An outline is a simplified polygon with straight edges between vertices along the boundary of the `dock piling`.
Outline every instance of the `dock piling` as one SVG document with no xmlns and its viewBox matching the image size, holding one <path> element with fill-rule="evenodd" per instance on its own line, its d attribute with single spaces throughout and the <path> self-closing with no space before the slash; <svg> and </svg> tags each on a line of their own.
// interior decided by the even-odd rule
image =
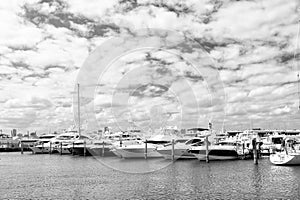
<svg viewBox="0 0 300 200">
<path fill-rule="evenodd" d="M 253 154 L 254 164 L 257 165 L 258 163 L 258 155 L 257 146 L 256 148 L 257 145 L 255 137 L 252 141 L 253 150 Z"/>
<path fill-rule="evenodd" d="M 146 160 L 147 158 L 147 152 L 148 154 L 147 149 L 148 151 L 147 146 L 147 139 L 145 142 L 145 147 L 144 156 Z"/>
<path fill-rule="evenodd" d="M 208 136 L 205 137 L 206 153 L 206 163 L 209 163 L 209 147 L 208 140 Z"/>
<path fill-rule="evenodd" d="M 62 142 L 60 142 L 60 155 L 62 155 Z"/>
<path fill-rule="evenodd" d="M 23 142 L 21 142 L 20 146 L 21 144 L 21 154 L 25 153 L 24 152 L 23 146 Z"/>
<path fill-rule="evenodd" d="M 172 155 L 172 161 L 176 160 L 175 159 L 174 145 L 175 143 L 174 139 L 172 139 L 172 153 L 171 151 Z"/>
<path fill-rule="evenodd" d="M 44 153 L 44 142 L 42 142 L 42 153 Z"/>
<path fill-rule="evenodd" d="M 49 145 L 50 145 L 49 149 L 49 153 L 51 156 L 52 152 L 52 142 L 50 140 Z"/>
<path fill-rule="evenodd" d="M 245 156 L 245 143 L 243 143 L 242 146 L 242 155 Z"/>
<path fill-rule="evenodd" d="M 104 157 L 105 151 L 105 144 L 103 140 L 102 145 L 102 157 Z"/>
<path fill-rule="evenodd" d="M 74 141 L 72 144 L 72 154 L 74 157 Z"/>
<path fill-rule="evenodd" d="M 86 141 L 84 139 L 84 158 L 86 155 Z"/>
</svg>

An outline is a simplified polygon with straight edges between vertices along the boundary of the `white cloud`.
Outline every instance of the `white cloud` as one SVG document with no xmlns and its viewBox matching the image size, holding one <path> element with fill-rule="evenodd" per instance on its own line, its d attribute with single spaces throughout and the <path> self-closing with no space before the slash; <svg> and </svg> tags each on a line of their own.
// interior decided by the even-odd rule
<svg viewBox="0 0 300 200">
<path fill-rule="evenodd" d="M 273 111 L 274 114 L 276 115 L 280 115 L 289 113 L 291 110 L 291 108 L 287 106 L 283 106 L 285 107 L 278 108 Z"/>
<path fill-rule="evenodd" d="M 70 2 L 69 0 L 70 11 L 74 13 L 79 14 L 92 18 L 99 18 L 105 16 L 105 13 L 111 8 L 115 5 L 117 4 L 117 0 L 101 0 L 101 2 L 100 2 L 97 0 L 89 0 L 88 4 L 85 0 L 71 0 Z"/>
<path fill-rule="evenodd" d="M 114 114 L 123 122 L 131 118 L 146 126 L 150 118 L 151 108 L 161 106 L 166 118 L 166 123 L 175 124 L 180 122 L 183 114 L 185 118 L 182 123 L 186 126 L 194 126 L 193 122 L 207 123 L 208 118 L 213 117 L 215 121 L 221 122 L 224 110 L 226 111 L 229 125 L 247 124 L 250 117 L 253 121 L 263 118 L 273 122 L 280 119 L 281 115 L 296 114 L 294 109 L 297 105 L 296 73 L 290 56 L 294 50 L 297 28 L 297 20 L 296 7 L 300 5 L 297 0 L 285 2 L 279 0 L 269 1 L 205 1 L 164 1 L 162 7 L 155 1 L 138 1 L 138 7 L 130 7 L 130 2 L 123 4 L 115 0 L 95 1 L 76 0 L 67 2 L 69 6 L 57 13 L 58 4 L 39 3 L 35 1 L 13 0 L 15 1 L 0 1 L 0 86 L 1 92 L 0 105 L 3 109 L 0 119 L 2 128 L 16 126 L 24 129 L 29 128 L 68 126 L 73 125 L 72 100 L 75 81 L 79 70 L 89 53 L 114 35 L 113 31 L 108 31 L 103 35 L 98 33 L 93 36 L 93 25 L 108 24 L 119 27 L 121 33 L 126 32 L 125 28 L 135 29 L 142 28 L 159 28 L 175 30 L 179 33 L 185 33 L 187 37 L 202 39 L 205 47 L 209 49 L 211 57 L 217 59 L 218 66 L 222 68 L 219 72 L 213 69 L 212 63 L 208 56 L 194 52 L 182 52 L 180 48 L 171 49 L 176 55 L 160 50 L 150 50 L 152 61 L 146 60 L 147 50 L 129 53 L 112 64 L 99 82 L 104 85 L 99 88 L 95 101 L 84 99 L 83 105 L 93 107 L 95 102 L 96 114 L 99 124 L 114 124 Z M 120 101 L 110 109 L 112 91 L 125 92 L 137 90 L 141 95 L 131 96 L 127 102 Z M 38 26 L 35 25 L 41 15 L 50 13 L 52 17 L 62 18 L 70 27 L 58 27 L 41 19 Z M 31 8 L 35 8 L 37 13 L 34 19 L 23 18 L 24 11 L 21 6 L 25 3 L 30 3 Z M 196 67 L 200 68 L 200 73 L 185 62 L 179 59 L 179 55 L 188 59 L 196 59 L 201 58 Z M 169 91 L 163 91 L 158 85 L 169 87 Z M 161 64 L 159 60 L 170 63 L 170 67 Z M 131 117 L 127 111 L 133 112 Z M 267 124 L 260 121 L 261 126 Z M 226 99 L 223 93 L 223 83 Z M 293 126 L 300 125 L 298 121 Z M 86 79 L 92 77 L 87 74 Z M 118 91 L 114 86 L 119 86 Z M 220 75 L 221 80 L 216 76 Z"/>
</svg>

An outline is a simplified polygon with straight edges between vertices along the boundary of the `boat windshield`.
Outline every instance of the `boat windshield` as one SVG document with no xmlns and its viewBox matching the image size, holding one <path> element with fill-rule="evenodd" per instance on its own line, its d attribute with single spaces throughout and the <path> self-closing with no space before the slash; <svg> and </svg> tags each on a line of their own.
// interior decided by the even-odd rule
<svg viewBox="0 0 300 200">
<path fill-rule="evenodd" d="M 62 135 L 64 136 L 60 136 L 56 139 L 61 140 L 69 140 L 74 138 L 74 136 L 69 136 L 71 135 L 66 136 L 68 135 Z"/>
<path fill-rule="evenodd" d="M 282 144 L 283 138 L 284 137 L 274 137 L 271 139 L 273 144 Z"/>
<path fill-rule="evenodd" d="M 50 135 L 44 135 L 39 137 L 41 139 L 50 139 L 56 136 Z"/>
<path fill-rule="evenodd" d="M 204 143 L 202 142 L 204 141 L 199 138 L 195 138 L 190 140 L 189 140 L 184 144 L 192 144 L 199 143 L 197 144 L 202 143 Z"/>
<path fill-rule="evenodd" d="M 218 143 L 216 143 L 216 145 L 223 146 L 228 146 L 228 145 L 232 146 L 236 146 L 238 144 L 236 142 L 222 141 Z"/>
<path fill-rule="evenodd" d="M 174 142 L 177 143 L 185 143 L 189 140 L 185 139 L 178 139 Z"/>
<path fill-rule="evenodd" d="M 77 138 L 76 136 L 77 139 L 91 139 L 87 136 L 82 135 Z"/>
</svg>

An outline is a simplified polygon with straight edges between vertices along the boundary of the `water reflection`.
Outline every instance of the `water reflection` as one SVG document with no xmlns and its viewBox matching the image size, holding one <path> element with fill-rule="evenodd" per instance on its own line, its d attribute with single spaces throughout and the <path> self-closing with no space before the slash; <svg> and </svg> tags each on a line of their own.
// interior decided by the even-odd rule
<svg viewBox="0 0 300 200">
<path fill-rule="evenodd" d="M 260 199 L 261 198 L 262 186 L 263 188 L 262 183 L 262 181 L 260 165 L 253 165 L 252 182 L 252 187 L 254 190 L 253 192 L 256 199 Z"/>
<path fill-rule="evenodd" d="M 105 163 L 112 163 L 119 169 L 121 165 L 124 169 L 137 170 L 141 171 L 155 168 L 155 166 L 167 163 L 170 164 L 160 170 L 155 170 L 150 173 L 125 173 L 105 165 L 92 157 L 88 158 L 68 156 L 46 155 L 38 155 L 0 154 L 1 158 L 0 167 L 0 198 L 14 199 L 18 198 L 35 199 L 47 198 L 52 199 L 168 199 L 298 199 L 299 193 L 300 167 L 281 167 L 271 165 L 267 159 L 260 160 L 259 165 L 254 165 L 252 161 L 232 161 L 226 162 L 218 161 L 207 163 L 195 160 L 185 161 L 177 161 L 171 164 L 161 159 L 155 160 L 126 160 L 111 158 L 105 161 Z M 143 169 L 138 169 L 142 167 L 146 167 Z"/>
</svg>

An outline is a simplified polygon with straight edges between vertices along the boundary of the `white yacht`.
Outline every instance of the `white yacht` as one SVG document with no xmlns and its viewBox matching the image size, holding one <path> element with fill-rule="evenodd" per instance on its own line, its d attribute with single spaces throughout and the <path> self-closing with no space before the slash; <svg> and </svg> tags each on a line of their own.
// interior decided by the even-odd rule
<svg viewBox="0 0 300 200">
<path fill-rule="evenodd" d="M 119 148 L 130 145 L 141 144 L 142 142 L 142 140 L 140 136 L 136 133 L 129 131 L 125 131 L 127 132 L 119 132 L 105 136 L 104 138 L 111 142 L 112 143 L 111 150 L 110 150 L 115 156 L 122 157 L 122 156 L 117 150 L 117 148 Z"/>
<path fill-rule="evenodd" d="M 81 141 L 82 140 L 89 140 L 91 139 L 89 136 L 81 134 L 80 136 L 77 131 L 71 131 L 73 132 L 68 132 L 64 134 L 62 134 L 56 138 L 55 138 L 51 141 L 54 146 L 53 150 L 54 152 L 58 152 L 60 154 L 68 154 L 72 153 L 72 151 L 73 143 L 77 141 L 78 143 L 78 145 Z"/>
<path fill-rule="evenodd" d="M 172 140 L 169 136 L 159 135 L 156 136 L 151 138 L 141 143 L 127 145 L 127 144 L 117 147 L 114 148 L 113 153 L 122 158 L 159 158 L 163 156 L 161 154 L 157 152 L 157 148 L 162 145 L 168 143 Z"/>
<path fill-rule="evenodd" d="M 94 141 L 93 144 L 89 145 L 87 145 L 87 151 L 93 156 L 100 156 L 104 157 L 115 156 L 115 155 L 112 151 L 113 146 L 111 141 L 107 140 L 96 140 L 98 141 Z"/>
<path fill-rule="evenodd" d="M 70 151 L 69 145 L 73 143 L 76 140 L 80 138 L 77 131 L 65 131 L 67 132 L 58 135 L 54 135 L 54 137 L 48 139 L 44 139 L 39 143 L 31 148 L 31 149 L 33 152 L 34 153 L 53 153 L 68 154 L 72 153 Z M 86 136 L 81 135 L 81 138 L 86 137 Z"/>
<path fill-rule="evenodd" d="M 288 137 L 284 139 L 282 143 L 281 151 L 270 155 L 270 162 L 275 165 L 300 165 L 300 138 L 298 137 Z"/>
<path fill-rule="evenodd" d="M 80 135 L 77 139 L 70 143 L 66 146 L 66 150 L 67 148 L 71 154 L 72 153 L 74 155 L 81 155 L 90 156 L 92 155 L 88 149 L 92 144 L 93 146 L 93 140 L 90 136 L 84 135 Z"/>
<path fill-rule="evenodd" d="M 41 135 L 38 140 L 33 146 L 30 146 L 30 148 L 34 154 L 36 154 L 49 153 L 50 151 L 50 147 L 49 143 L 51 140 L 52 139 L 56 137 L 56 135 L 54 134 L 44 134 L 46 135 Z"/>
<path fill-rule="evenodd" d="M 196 137 L 194 138 L 188 138 L 178 139 L 175 141 L 174 142 L 174 146 L 173 148 L 172 143 L 170 143 L 166 144 L 161 147 L 157 148 L 157 151 L 166 159 L 196 159 L 196 157 L 191 153 L 188 151 L 194 146 L 196 146 L 203 145 L 204 139 L 205 138 Z M 174 148 L 174 152 L 172 154 L 173 149 Z"/>
<path fill-rule="evenodd" d="M 238 159 L 238 154 L 237 149 L 235 145 L 225 144 L 219 143 L 217 144 L 209 145 L 208 148 L 208 152 L 209 160 L 231 160 Z M 204 145 L 200 146 L 192 147 L 190 151 L 188 152 L 193 153 L 196 158 L 201 161 L 204 160 L 205 162 L 206 158 L 206 145 Z"/>
</svg>

